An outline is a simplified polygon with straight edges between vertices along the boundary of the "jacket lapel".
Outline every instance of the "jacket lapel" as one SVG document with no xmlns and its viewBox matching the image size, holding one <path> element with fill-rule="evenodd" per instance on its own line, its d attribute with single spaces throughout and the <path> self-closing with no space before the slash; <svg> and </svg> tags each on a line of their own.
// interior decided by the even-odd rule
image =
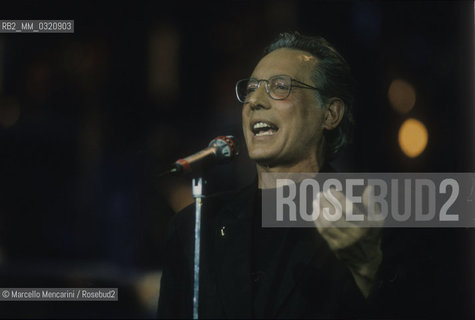
<svg viewBox="0 0 475 320">
<path fill-rule="evenodd" d="M 238 318 L 248 318 L 252 316 L 252 291 L 250 274 L 251 270 L 251 251 L 252 219 L 253 205 L 256 189 L 254 184 L 241 192 L 219 213 L 217 221 L 217 227 L 215 246 L 215 262 L 217 266 L 217 282 L 218 294 L 221 295 L 225 314 L 227 317 Z"/>
<path fill-rule="evenodd" d="M 275 296 L 272 298 L 266 312 L 262 317 L 267 317 L 270 315 L 275 318 L 278 317 L 287 300 L 296 287 L 301 281 L 305 281 L 304 277 L 305 271 L 312 262 L 312 267 L 315 273 L 322 268 L 323 262 L 328 254 L 332 255 L 324 239 L 321 237 L 316 228 L 306 227 L 302 228 L 284 228 L 282 233 L 285 239 L 280 251 L 272 263 L 271 270 L 272 273 L 263 281 L 261 293 L 265 294 L 274 293 Z M 336 172 L 327 162 L 321 169 L 320 172 Z M 255 298 L 258 299 L 270 299 L 262 295 Z M 255 305 L 260 305 L 261 301 L 257 301 Z"/>
<path fill-rule="evenodd" d="M 252 218 L 257 185 L 253 184 L 242 191 L 221 210 L 218 215 L 215 236 L 215 258 L 217 286 L 218 293 L 221 297 L 225 316 L 235 318 L 266 317 L 271 316 L 277 318 L 286 301 L 300 281 L 302 281 L 303 272 L 313 260 L 312 267 L 318 269 L 321 259 L 314 259 L 317 255 L 325 255 L 329 251 L 324 240 L 315 228 L 279 228 L 276 232 L 276 236 L 281 240 L 278 248 L 269 248 L 269 250 L 277 249 L 260 284 L 260 288 L 254 299 L 256 308 L 253 315 L 253 298 L 251 274 Z"/>
</svg>

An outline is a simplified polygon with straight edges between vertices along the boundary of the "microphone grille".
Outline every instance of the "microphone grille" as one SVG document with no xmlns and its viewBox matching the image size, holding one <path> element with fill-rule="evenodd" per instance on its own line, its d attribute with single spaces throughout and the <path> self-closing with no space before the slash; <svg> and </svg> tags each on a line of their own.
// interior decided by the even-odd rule
<svg viewBox="0 0 475 320">
<path fill-rule="evenodd" d="M 216 148 L 216 160 L 220 161 L 227 162 L 232 160 L 239 155 L 239 146 L 235 138 L 231 134 L 226 136 L 219 136 L 214 139 L 210 142 L 209 147 L 213 147 Z"/>
</svg>

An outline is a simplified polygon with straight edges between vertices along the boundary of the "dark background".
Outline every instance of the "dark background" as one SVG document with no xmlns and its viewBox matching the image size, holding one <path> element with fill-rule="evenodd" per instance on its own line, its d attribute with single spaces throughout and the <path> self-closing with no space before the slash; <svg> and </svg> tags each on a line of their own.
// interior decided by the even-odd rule
<svg viewBox="0 0 475 320">
<path fill-rule="evenodd" d="M 254 166 L 247 157 L 240 127 L 240 106 L 235 97 L 233 84 L 251 73 L 265 46 L 281 32 L 297 30 L 304 34 L 322 35 L 337 47 L 350 64 L 357 84 L 355 112 L 356 124 L 354 142 L 334 164 L 341 171 L 378 172 L 474 172 L 473 43 L 473 1 L 378 2 L 280 1 L 165 2 L 145 3 L 72 2 L 64 3 L 18 1 L 1 7 L 0 19 L 75 19 L 75 34 L 0 34 L 0 287 L 120 287 L 119 303 L 0 303 L 1 317 L 154 317 L 165 226 L 171 216 L 190 201 L 189 178 L 157 178 L 158 174 L 176 159 L 202 149 L 216 135 L 233 134 L 241 138 L 241 157 L 232 164 L 213 169 L 209 174 L 209 192 L 236 188 L 251 182 L 255 174 Z M 470 229 L 442 230 L 388 231 L 385 247 L 389 248 L 385 263 L 390 277 L 396 273 L 403 280 L 381 296 L 391 302 L 382 314 L 389 316 L 429 316 L 441 311 L 460 316 L 473 316 L 473 235 Z M 429 132 L 428 146 L 418 158 L 407 158 L 396 143 L 399 127 L 409 116 L 423 121 Z M 417 94 L 416 106 L 407 114 L 402 115 L 391 108 L 387 96 L 388 86 L 395 78 L 403 78 L 413 85 Z"/>
</svg>

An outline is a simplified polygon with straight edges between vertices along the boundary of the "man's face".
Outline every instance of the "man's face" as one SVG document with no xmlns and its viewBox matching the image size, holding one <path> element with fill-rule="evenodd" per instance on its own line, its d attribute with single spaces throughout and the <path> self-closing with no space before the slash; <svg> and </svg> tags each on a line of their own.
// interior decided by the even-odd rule
<svg viewBox="0 0 475 320">
<path fill-rule="evenodd" d="M 323 127 L 323 110 L 317 100 L 315 90 L 299 88 L 293 88 L 289 96 L 283 100 L 274 100 L 266 93 L 264 81 L 260 87 L 249 96 L 242 110 L 242 120 L 243 130 L 250 158 L 255 160 L 258 164 L 273 167 L 277 166 L 290 167 L 304 163 L 317 161 L 317 148 L 321 143 Z M 315 86 L 310 76 L 318 61 L 315 57 L 304 51 L 283 48 L 272 52 L 265 56 L 257 65 L 251 77 L 257 79 L 267 79 L 276 75 L 289 75 L 290 77 L 310 85 Z M 263 124 L 268 124 L 276 130 L 271 130 Z"/>
</svg>

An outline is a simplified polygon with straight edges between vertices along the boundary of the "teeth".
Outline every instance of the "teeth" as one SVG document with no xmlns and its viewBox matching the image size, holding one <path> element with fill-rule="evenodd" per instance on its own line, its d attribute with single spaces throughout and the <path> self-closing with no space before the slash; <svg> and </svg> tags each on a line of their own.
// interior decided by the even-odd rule
<svg viewBox="0 0 475 320">
<path fill-rule="evenodd" d="M 270 128 L 272 127 L 268 124 L 263 122 L 256 122 L 258 123 L 254 124 L 253 129 L 266 128 Z"/>
<path fill-rule="evenodd" d="M 264 131 L 256 134 L 257 137 L 261 136 L 274 135 L 275 131 L 271 130 L 267 130 L 269 131 Z"/>
<path fill-rule="evenodd" d="M 266 123 L 262 121 L 261 121 L 254 123 L 252 130 L 256 137 L 265 136 L 271 136 L 275 134 L 277 132 L 278 128 L 275 127 L 271 124 Z"/>
</svg>

